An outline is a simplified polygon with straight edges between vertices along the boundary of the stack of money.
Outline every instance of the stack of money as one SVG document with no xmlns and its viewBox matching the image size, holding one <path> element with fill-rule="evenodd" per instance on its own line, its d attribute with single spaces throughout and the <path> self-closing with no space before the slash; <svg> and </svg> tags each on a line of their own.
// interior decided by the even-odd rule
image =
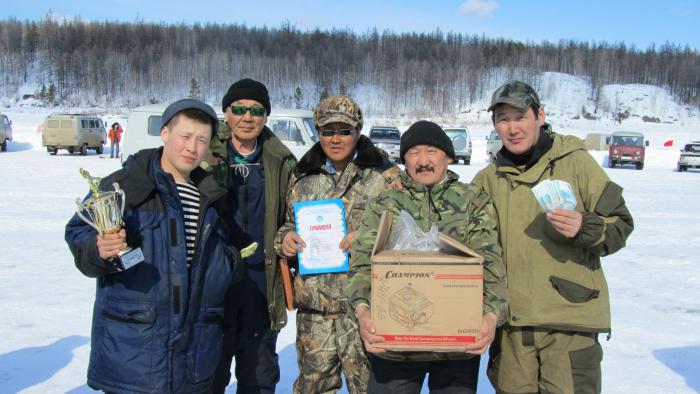
<svg viewBox="0 0 700 394">
<path fill-rule="evenodd" d="M 574 210 L 576 206 L 576 199 L 570 184 L 564 181 L 558 180 L 546 180 L 541 182 L 531 190 L 532 191 L 539 204 L 544 211 L 548 213 L 555 209 Z"/>
</svg>

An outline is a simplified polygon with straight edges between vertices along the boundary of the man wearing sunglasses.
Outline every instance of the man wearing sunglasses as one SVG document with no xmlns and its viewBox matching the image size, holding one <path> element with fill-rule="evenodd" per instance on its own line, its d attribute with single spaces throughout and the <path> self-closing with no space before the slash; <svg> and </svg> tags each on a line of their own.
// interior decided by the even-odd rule
<svg viewBox="0 0 700 394">
<path fill-rule="evenodd" d="M 360 134 L 363 123 L 362 111 L 353 100 L 344 96 L 335 96 L 324 99 L 314 111 L 314 124 L 320 134 L 320 139 L 300 160 L 290 181 L 287 202 L 286 224 L 279 229 L 276 241 L 276 248 L 281 257 L 292 258 L 307 245 L 296 232 L 293 207 L 294 202 L 332 199 L 342 199 L 344 207 L 348 233 L 337 247 L 346 252 L 354 239 L 363 212 L 369 200 L 395 184 L 400 170 L 388 160 L 385 152 L 373 146 L 369 138 Z M 334 392 L 342 387 L 341 370 L 344 374 L 349 394 L 365 393 L 369 375 L 368 365 L 355 320 L 349 310 L 343 290 L 348 274 L 343 272 L 300 276 L 295 277 L 295 304 L 298 309 L 296 316 L 297 338 L 296 344 L 299 373 L 294 385 L 294 393 L 306 394 Z"/>
<path fill-rule="evenodd" d="M 222 109 L 230 133 L 219 133 L 210 146 L 211 155 L 209 163 L 218 182 L 228 190 L 226 221 L 234 235 L 233 244 L 242 248 L 256 241 L 260 246 L 253 255 L 244 259 L 246 270 L 243 280 L 229 292 L 225 306 L 224 347 L 213 385 L 213 393 L 223 393 L 230 380 L 232 357 L 236 360 L 237 393 L 273 393 L 280 376 L 276 344 L 278 333 L 287 323 L 286 311 L 282 283 L 277 269 L 274 239 L 277 230 L 284 221 L 286 188 L 296 161 L 289 149 L 264 125 L 271 110 L 267 88 L 262 83 L 249 79 L 242 79 L 232 84 L 222 100 Z"/>
</svg>

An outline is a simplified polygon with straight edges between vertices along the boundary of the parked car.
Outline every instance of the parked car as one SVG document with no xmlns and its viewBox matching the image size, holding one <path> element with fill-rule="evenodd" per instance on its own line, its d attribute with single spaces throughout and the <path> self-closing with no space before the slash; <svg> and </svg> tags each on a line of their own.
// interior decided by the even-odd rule
<svg viewBox="0 0 700 394">
<path fill-rule="evenodd" d="M 13 140 L 12 131 L 12 126 L 11 128 L 12 123 L 10 119 L 4 114 L 0 114 L 1 117 L 0 122 L 0 150 L 3 152 L 7 150 L 7 142 Z"/>
<path fill-rule="evenodd" d="M 487 142 L 487 156 L 490 162 L 494 162 L 496 157 L 497 152 L 501 149 L 503 145 L 500 137 L 494 128 L 491 132 L 487 138 L 486 136 Z"/>
<path fill-rule="evenodd" d="M 66 149 L 69 153 L 80 152 L 81 155 L 86 155 L 89 148 L 95 150 L 97 154 L 103 153 L 103 147 L 107 139 L 106 131 L 102 119 L 95 115 L 81 114 L 53 114 L 45 117 L 42 136 L 42 144 L 50 154 L 55 155 L 59 149 Z"/>
<path fill-rule="evenodd" d="M 282 141 L 298 159 L 318 140 L 318 134 L 313 124 L 313 112 L 308 110 L 286 109 L 275 109 L 268 117 L 266 124 Z M 122 162 L 130 155 L 142 149 L 157 147 L 162 145 L 160 134 L 162 123 L 161 115 L 168 104 L 152 104 L 131 109 L 128 119 L 129 132 L 125 136 L 122 148 Z M 230 133 L 223 114 L 217 111 L 219 122 L 219 133 L 226 136 Z"/>
<path fill-rule="evenodd" d="M 456 164 L 458 164 L 459 160 L 463 160 L 465 165 L 469 165 L 470 163 L 472 152 L 472 143 L 468 129 L 465 127 L 458 127 L 456 128 L 445 128 L 444 130 L 448 136 L 452 141 L 456 157 Z"/>
<path fill-rule="evenodd" d="M 681 152 L 678 162 L 677 168 L 678 172 L 687 171 L 688 168 L 700 168 L 700 141 L 694 141 L 685 145 L 684 149 Z"/>
<path fill-rule="evenodd" d="M 390 159 L 396 162 L 400 162 L 400 132 L 397 127 L 389 126 L 371 126 L 369 137 L 375 146 L 385 151 L 388 155 Z"/>
<path fill-rule="evenodd" d="M 638 170 L 642 170 L 644 166 L 645 152 L 645 146 L 649 145 L 648 141 L 645 142 L 644 136 L 642 133 L 630 131 L 619 131 L 612 133 L 610 142 L 608 160 L 608 167 L 613 168 L 617 165 L 630 164 L 634 164 Z"/>
</svg>

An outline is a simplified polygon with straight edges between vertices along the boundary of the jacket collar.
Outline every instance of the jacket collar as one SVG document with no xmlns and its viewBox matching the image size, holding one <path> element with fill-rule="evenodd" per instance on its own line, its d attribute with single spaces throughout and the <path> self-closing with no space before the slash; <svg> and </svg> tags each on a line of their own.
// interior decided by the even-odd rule
<svg viewBox="0 0 700 394">
<path fill-rule="evenodd" d="M 384 169 L 384 167 L 388 168 L 392 165 L 384 153 L 375 147 L 369 138 L 360 134 L 356 147 L 357 154 L 352 163 L 361 169 L 366 168 L 377 168 Z M 327 157 L 323 151 L 320 142 L 317 142 L 301 159 L 296 166 L 295 173 L 300 176 L 316 173 L 320 172 L 325 166 Z"/>
<path fill-rule="evenodd" d="M 124 164 L 124 168 L 117 173 L 114 179 L 125 192 L 128 207 L 138 206 L 150 197 L 154 191 L 158 190 L 169 193 L 174 185 L 174 178 L 163 170 L 160 164 L 163 148 L 159 148 L 142 150 L 129 157 Z M 226 193 L 225 189 L 219 187 L 211 175 L 198 166 L 190 173 L 190 178 L 200 192 L 202 196 L 211 201 L 218 199 Z M 112 185 L 105 185 L 110 189 Z"/>
</svg>

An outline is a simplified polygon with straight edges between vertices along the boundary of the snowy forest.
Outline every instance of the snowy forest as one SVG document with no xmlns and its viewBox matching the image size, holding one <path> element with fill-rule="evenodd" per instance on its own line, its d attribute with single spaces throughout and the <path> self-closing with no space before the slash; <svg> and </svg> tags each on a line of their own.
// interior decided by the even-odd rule
<svg viewBox="0 0 700 394">
<path fill-rule="evenodd" d="M 451 114 L 491 94 L 496 85 L 508 79 L 517 78 L 536 84 L 536 75 L 549 70 L 583 77 L 590 81 L 590 99 L 596 101 L 601 87 L 607 84 L 648 84 L 665 88 L 681 103 L 700 106 L 700 55 L 696 50 L 668 43 L 641 49 L 622 43 L 563 41 L 555 43 L 522 42 L 468 35 L 437 30 L 431 33 L 396 33 L 391 31 L 358 33 L 347 30 L 303 31 L 289 24 L 274 28 L 227 24 L 171 24 L 104 22 L 89 22 L 78 19 L 56 20 L 50 14 L 40 21 L 0 20 L 0 97 L 23 99 L 17 94 L 27 86 L 32 87 L 32 95 L 46 105 L 82 106 L 98 105 L 132 107 L 191 95 L 215 104 L 231 82 L 243 77 L 258 79 L 268 85 L 273 103 L 284 106 L 310 108 L 324 95 L 341 93 L 372 97 L 373 104 L 366 113 L 386 113 L 404 111 L 415 113 Z"/>
</svg>

